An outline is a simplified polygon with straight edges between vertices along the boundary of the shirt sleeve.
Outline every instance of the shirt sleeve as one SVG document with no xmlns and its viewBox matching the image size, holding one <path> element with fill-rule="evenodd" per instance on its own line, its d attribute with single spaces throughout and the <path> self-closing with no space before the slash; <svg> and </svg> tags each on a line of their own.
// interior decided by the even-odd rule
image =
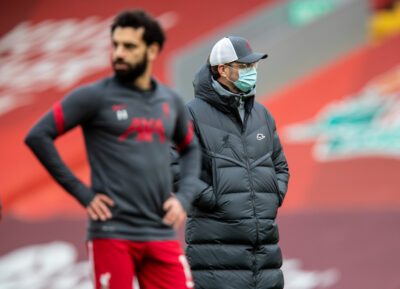
<svg viewBox="0 0 400 289">
<path fill-rule="evenodd" d="M 179 186 L 176 196 L 186 211 L 188 211 L 195 195 L 194 185 L 200 173 L 200 151 L 196 136 L 194 135 L 192 121 L 189 119 L 187 111 L 182 100 L 178 97 L 176 97 L 177 117 L 173 139 L 176 146 L 176 150 L 180 153 L 179 168 L 180 175 Z"/>
<path fill-rule="evenodd" d="M 98 101 L 95 100 L 96 95 L 91 87 L 82 87 L 72 92 L 60 102 L 56 103 L 30 130 L 25 139 L 25 142 L 53 178 L 68 192 L 72 195 L 84 206 L 87 207 L 96 194 L 93 191 L 79 180 L 66 165 L 61 158 L 54 144 L 54 140 L 61 135 L 78 125 L 81 125 L 90 120 L 96 112 Z"/>
</svg>

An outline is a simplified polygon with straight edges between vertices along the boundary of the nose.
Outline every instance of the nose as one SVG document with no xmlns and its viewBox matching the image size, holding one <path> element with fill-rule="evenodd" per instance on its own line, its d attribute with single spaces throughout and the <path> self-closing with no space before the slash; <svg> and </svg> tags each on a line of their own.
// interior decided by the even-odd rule
<svg viewBox="0 0 400 289">
<path fill-rule="evenodd" d="M 125 53 L 125 51 L 123 45 L 117 45 L 114 50 L 115 57 L 118 58 L 123 58 L 123 57 Z"/>
</svg>

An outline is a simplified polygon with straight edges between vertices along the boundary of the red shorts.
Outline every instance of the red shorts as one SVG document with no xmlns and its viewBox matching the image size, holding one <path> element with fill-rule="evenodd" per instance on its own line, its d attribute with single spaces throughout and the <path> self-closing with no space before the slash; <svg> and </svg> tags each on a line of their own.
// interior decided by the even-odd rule
<svg viewBox="0 0 400 289">
<path fill-rule="evenodd" d="M 189 265 L 178 241 L 176 240 L 138 242 L 116 239 L 93 239 L 87 243 L 87 247 L 95 286 L 95 289 L 133 289 L 133 278 L 136 277 L 141 289 L 185 289 L 194 288 L 194 285 Z"/>
</svg>

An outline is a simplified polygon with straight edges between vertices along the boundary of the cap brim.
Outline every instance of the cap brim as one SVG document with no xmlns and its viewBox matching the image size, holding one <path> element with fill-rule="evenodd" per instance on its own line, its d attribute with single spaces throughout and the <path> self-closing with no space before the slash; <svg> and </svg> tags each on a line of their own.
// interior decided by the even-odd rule
<svg viewBox="0 0 400 289">
<path fill-rule="evenodd" d="M 267 54 L 257 53 L 254 52 L 246 56 L 236 60 L 237 62 L 244 63 L 253 63 L 259 61 L 259 60 L 267 58 L 268 56 Z"/>
</svg>

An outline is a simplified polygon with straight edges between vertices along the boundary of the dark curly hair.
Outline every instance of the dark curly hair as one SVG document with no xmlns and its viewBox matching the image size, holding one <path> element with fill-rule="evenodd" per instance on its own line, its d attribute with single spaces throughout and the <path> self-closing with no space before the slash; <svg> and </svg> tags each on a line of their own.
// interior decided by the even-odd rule
<svg viewBox="0 0 400 289">
<path fill-rule="evenodd" d="M 154 43 L 158 43 L 161 51 L 166 37 L 163 30 L 157 20 L 144 11 L 145 10 L 138 9 L 134 10 L 125 10 L 116 15 L 111 26 L 111 35 L 118 26 L 123 28 L 127 27 L 131 27 L 136 29 L 140 27 L 144 27 L 144 32 L 143 39 L 147 45 Z"/>
</svg>

